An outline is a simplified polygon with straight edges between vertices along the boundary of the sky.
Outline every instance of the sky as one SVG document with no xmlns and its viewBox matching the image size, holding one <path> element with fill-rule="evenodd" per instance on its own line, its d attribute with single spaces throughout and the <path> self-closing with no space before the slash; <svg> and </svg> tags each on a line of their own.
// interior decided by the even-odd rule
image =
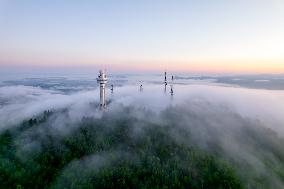
<svg viewBox="0 0 284 189">
<path fill-rule="evenodd" d="M 229 73 L 284 73 L 284 0 L 279 0 L 174 0 L 99 0 L 87 1 L 63 0 L 59 1 L 53 0 L 46 1 L 30 0 L 23 1 L 17 0 L 0 0 L 0 70 L 29 69 L 82 69 L 101 68 L 122 71 L 152 71 L 167 70 L 188 72 Z"/>
</svg>

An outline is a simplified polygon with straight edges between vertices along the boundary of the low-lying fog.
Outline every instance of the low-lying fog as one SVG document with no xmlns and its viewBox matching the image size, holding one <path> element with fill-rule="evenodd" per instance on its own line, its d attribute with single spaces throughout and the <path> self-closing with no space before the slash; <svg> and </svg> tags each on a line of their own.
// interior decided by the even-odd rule
<svg viewBox="0 0 284 189">
<path fill-rule="evenodd" d="M 276 131 L 278 134 L 283 135 L 284 131 L 283 125 L 284 121 L 284 91 L 276 90 L 250 89 L 232 86 L 225 84 L 218 84 L 208 81 L 197 81 L 191 80 L 183 83 L 179 80 L 170 81 L 165 89 L 163 82 L 158 81 L 158 76 L 152 78 L 152 80 L 141 77 L 132 77 L 130 81 L 125 77 L 112 78 L 106 91 L 107 100 L 110 101 L 106 111 L 111 110 L 115 104 L 121 104 L 125 106 L 132 106 L 141 107 L 158 112 L 163 110 L 170 106 L 185 106 L 195 105 L 199 110 L 198 103 L 206 103 L 211 104 L 203 111 L 208 111 L 208 108 L 219 107 L 226 108 L 228 111 L 236 113 L 243 117 L 262 122 L 264 125 Z M 99 103 L 99 93 L 95 79 L 81 80 L 74 80 L 62 78 L 53 78 L 49 79 L 32 79 L 9 81 L 7 85 L 0 87 L 0 128 L 2 129 L 17 123 L 41 113 L 45 110 L 54 110 L 69 107 L 74 115 L 71 117 L 78 119 L 84 116 L 94 116 L 98 110 L 90 108 L 90 103 Z M 114 84 L 114 92 L 110 93 L 110 84 Z M 141 83 L 143 86 L 143 91 L 138 90 Z M 174 93 L 172 97 L 170 93 L 171 85 Z M 202 116 L 202 110 L 199 115 Z M 62 86 L 66 83 L 66 87 Z"/>
<path fill-rule="evenodd" d="M 95 79 L 89 79 L 75 80 L 58 78 L 40 79 L 27 79 L 4 82 L 6 84 L 0 87 L 0 131 L 18 124 L 24 120 L 37 116 L 46 110 L 58 110 L 66 108 L 70 119 L 59 118 L 53 123 L 53 127 L 58 127 L 58 131 L 65 132 L 73 128 L 62 126 L 62 122 L 75 123 L 85 117 L 100 117 L 105 112 L 110 112 L 119 116 L 125 112 L 121 111 L 122 107 L 129 107 L 133 109 L 131 116 L 135 116 L 146 121 L 158 123 L 169 122 L 173 123 L 173 127 L 177 126 L 190 129 L 194 137 L 195 144 L 210 151 L 210 143 L 218 144 L 229 158 L 238 163 L 244 162 L 249 167 L 259 171 L 259 173 L 270 179 L 272 186 L 283 187 L 283 181 L 267 169 L 262 157 L 268 158 L 283 169 L 283 160 L 269 151 L 264 151 L 268 148 L 255 149 L 275 143 L 277 147 L 276 151 L 283 155 L 284 147 L 262 135 L 256 137 L 263 138 L 263 143 L 258 145 L 250 143 L 248 132 L 245 128 L 249 127 L 259 131 L 254 136 L 266 129 L 276 133 L 275 137 L 283 140 L 284 134 L 284 91 L 278 90 L 253 89 L 231 86 L 225 83 L 221 84 L 208 80 L 201 80 L 187 79 L 170 81 L 165 90 L 162 76 L 155 76 L 153 80 L 145 79 L 141 76 L 129 78 L 120 76 L 121 77 L 111 77 L 107 90 L 108 105 L 104 111 L 100 111 L 95 105 L 99 103 L 99 93 Z M 169 111 L 171 117 L 164 118 L 160 113 Z M 152 116 L 144 117 L 143 111 L 149 111 Z M 109 87 L 113 83 L 115 88 L 112 94 Z M 141 83 L 143 87 L 143 91 L 138 90 Z M 171 85 L 174 95 L 170 94 Z M 60 125 L 57 120 L 61 120 Z"/>
</svg>

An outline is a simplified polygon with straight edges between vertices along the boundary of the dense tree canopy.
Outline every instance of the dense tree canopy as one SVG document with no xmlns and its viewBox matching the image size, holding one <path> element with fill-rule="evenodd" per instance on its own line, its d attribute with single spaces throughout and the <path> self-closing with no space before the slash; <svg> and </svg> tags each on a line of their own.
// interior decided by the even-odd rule
<svg viewBox="0 0 284 189">
<path fill-rule="evenodd" d="M 54 130 L 49 120 L 53 119 L 54 113 L 47 111 L 42 115 L 28 120 L 18 126 L 7 130 L 0 135 L 0 178 L 1 188 L 25 188 L 29 189 L 36 188 L 99 188 L 193 188 L 244 188 L 236 174 L 234 168 L 223 160 L 196 147 L 186 145 L 178 141 L 171 135 L 172 125 L 143 124 L 137 127 L 137 118 L 129 116 L 123 116 L 122 118 L 108 119 L 108 117 L 96 118 L 83 118 L 70 132 L 63 134 Z M 185 136 L 190 138 L 190 133 L 182 131 Z"/>
<path fill-rule="evenodd" d="M 0 178 L 1 188 L 22 188 L 26 189 L 39 188 L 57 189 L 62 188 L 74 189 L 81 188 L 189 188 L 193 189 L 208 188 L 224 188 L 228 189 L 243 188 L 281 188 L 284 178 L 284 158 L 283 139 L 272 130 L 262 127 L 259 123 L 244 119 L 234 114 L 225 112 L 222 121 L 219 115 L 214 112 L 204 112 L 209 119 L 204 119 L 193 111 L 188 111 L 182 108 L 170 107 L 159 114 L 143 109 L 136 109 L 132 107 L 118 107 L 116 110 L 103 112 L 99 115 L 77 119 L 73 119 L 67 109 L 53 111 L 46 111 L 41 115 L 31 118 L 0 133 Z M 218 124 L 223 124 L 221 128 Z"/>
</svg>

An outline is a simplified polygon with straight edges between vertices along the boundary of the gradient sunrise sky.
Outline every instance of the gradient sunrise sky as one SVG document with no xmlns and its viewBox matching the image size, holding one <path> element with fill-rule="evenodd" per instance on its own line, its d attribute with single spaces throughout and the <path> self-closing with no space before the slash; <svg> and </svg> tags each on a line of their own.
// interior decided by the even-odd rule
<svg viewBox="0 0 284 189">
<path fill-rule="evenodd" d="M 11 68 L 20 69 L 24 67 L 41 69 L 52 68 L 83 68 L 102 67 L 115 70 L 137 70 L 141 71 L 162 70 L 166 69 L 174 71 L 236 73 L 284 73 L 284 0 L 278 0 L 99 0 L 88 1 L 74 0 L 0 0 L 0 69 Z"/>
</svg>

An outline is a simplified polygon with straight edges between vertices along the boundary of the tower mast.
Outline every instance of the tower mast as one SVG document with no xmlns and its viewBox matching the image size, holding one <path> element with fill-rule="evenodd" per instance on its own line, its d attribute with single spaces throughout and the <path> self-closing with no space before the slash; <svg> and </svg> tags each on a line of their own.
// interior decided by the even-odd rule
<svg viewBox="0 0 284 189">
<path fill-rule="evenodd" d="M 165 85 L 167 85 L 167 72 L 165 70 Z"/>
<path fill-rule="evenodd" d="M 105 72 L 102 70 L 100 70 L 99 73 L 97 80 L 97 81 L 100 85 L 100 106 L 101 108 L 105 108 L 106 106 L 105 87 L 107 82 L 107 78 Z"/>
</svg>

